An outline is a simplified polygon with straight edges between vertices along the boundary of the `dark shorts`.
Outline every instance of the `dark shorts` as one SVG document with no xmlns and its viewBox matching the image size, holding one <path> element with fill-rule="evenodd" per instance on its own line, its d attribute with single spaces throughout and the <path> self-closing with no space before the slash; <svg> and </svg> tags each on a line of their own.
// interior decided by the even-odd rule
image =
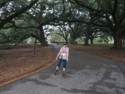
<svg viewBox="0 0 125 94">
<path fill-rule="evenodd" d="M 66 68 L 67 62 L 67 60 L 62 59 L 58 59 L 58 61 L 57 66 L 60 67 L 63 62 L 63 68 Z"/>
</svg>

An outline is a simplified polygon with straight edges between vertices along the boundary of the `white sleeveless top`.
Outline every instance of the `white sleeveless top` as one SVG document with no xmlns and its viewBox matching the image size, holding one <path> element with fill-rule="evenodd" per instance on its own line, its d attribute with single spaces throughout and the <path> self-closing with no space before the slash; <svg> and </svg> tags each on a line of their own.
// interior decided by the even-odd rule
<svg viewBox="0 0 125 94">
<path fill-rule="evenodd" d="M 69 48 L 67 47 L 62 47 L 60 51 L 61 51 L 61 53 L 59 57 L 61 59 L 65 59 L 66 61 L 67 57 L 67 53 L 69 52 Z"/>
</svg>

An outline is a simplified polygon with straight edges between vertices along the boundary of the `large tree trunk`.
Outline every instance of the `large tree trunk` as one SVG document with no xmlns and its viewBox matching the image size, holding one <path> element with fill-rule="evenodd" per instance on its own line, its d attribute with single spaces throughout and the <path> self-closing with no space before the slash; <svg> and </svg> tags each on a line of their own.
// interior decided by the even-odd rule
<svg viewBox="0 0 125 94">
<path fill-rule="evenodd" d="M 68 44 L 68 35 L 62 37 L 64 38 L 66 43 Z"/>
<path fill-rule="evenodd" d="M 70 40 L 71 45 L 72 44 L 73 44 L 77 43 L 75 41 L 76 39 L 72 37 Z"/>
<path fill-rule="evenodd" d="M 43 26 L 39 26 L 39 31 L 40 37 L 39 35 L 39 40 L 41 44 L 41 46 L 47 46 L 46 38 L 45 37 L 44 33 Z"/>
<path fill-rule="evenodd" d="M 93 45 L 93 42 L 94 38 L 90 38 L 91 45 L 92 43 Z"/>
<path fill-rule="evenodd" d="M 83 40 L 85 41 L 84 45 L 89 45 L 89 40 L 90 39 L 86 38 Z"/>
<path fill-rule="evenodd" d="M 84 41 L 85 41 L 84 45 L 88 46 L 89 44 L 90 35 L 91 27 L 90 29 L 90 24 L 88 24 L 85 34 L 85 38 Z"/>
<path fill-rule="evenodd" d="M 72 44 L 76 44 L 75 40 L 80 36 L 76 35 L 78 34 L 72 33 L 70 35 L 70 43 Z"/>
<path fill-rule="evenodd" d="M 65 40 L 68 45 L 68 39 L 66 38 Z"/>
<path fill-rule="evenodd" d="M 118 49 L 122 48 L 122 40 L 119 35 L 118 32 L 115 32 L 113 36 L 114 40 L 114 47 L 112 47 Z"/>
</svg>

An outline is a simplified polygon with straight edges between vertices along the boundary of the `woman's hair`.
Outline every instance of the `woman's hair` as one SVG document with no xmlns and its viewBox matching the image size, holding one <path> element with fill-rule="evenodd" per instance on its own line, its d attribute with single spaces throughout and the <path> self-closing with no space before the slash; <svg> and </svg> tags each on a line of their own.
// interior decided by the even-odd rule
<svg viewBox="0 0 125 94">
<path fill-rule="evenodd" d="M 67 45 L 67 43 L 62 44 L 65 45 Z"/>
</svg>

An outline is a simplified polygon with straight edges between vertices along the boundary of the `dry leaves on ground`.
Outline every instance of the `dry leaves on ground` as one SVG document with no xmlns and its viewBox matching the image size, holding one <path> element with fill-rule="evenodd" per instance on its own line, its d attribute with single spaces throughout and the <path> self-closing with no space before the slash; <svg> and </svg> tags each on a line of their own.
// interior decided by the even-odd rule
<svg viewBox="0 0 125 94">
<path fill-rule="evenodd" d="M 33 71 L 34 70 L 36 70 L 44 67 L 48 64 L 52 62 L 54 57 L 54 53 L 51 47 L 50 46 L 46 47 L 36 46 L 36 51 L 34 55 L 34 47 L 30 45 L 26 45 L 25 47 L 24 45 L 13 49 L 4 50 L 0 50 L 0 84 L 5 81 L 10 79 L 14 79 L 13 78 L 21 76 Z"/>
<path fill-rule="evenodd" d="M 80 45 L 70 45 L 70 47 L 81 51 L 87 53 L 98 55 L 108 58 L 118 61 L 120 61 L 125 62 L 125 49 L 111 49 L 110 50 L 111 46 L 103 45 L 92 45 L 88 46 Z"/>
</svg>

